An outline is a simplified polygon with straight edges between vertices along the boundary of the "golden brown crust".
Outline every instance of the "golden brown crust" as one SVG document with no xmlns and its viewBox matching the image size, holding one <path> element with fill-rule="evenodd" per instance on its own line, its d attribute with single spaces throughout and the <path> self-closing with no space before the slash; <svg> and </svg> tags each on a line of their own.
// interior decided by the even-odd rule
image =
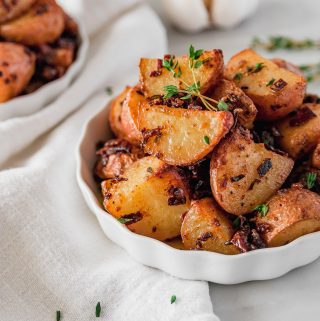
<svg viewBox="0 0 320 321">
<path fill-rule="evenodd" d="M 181 229 L 181 234 L 183 243 L 186 249 L 190 249 L 205 250 L 225 254 L 237 254 L 241 252 L 233 245 L 225 245 L 232 237 L 234 233 L 231 222 L 225 217 L 225 213 L 223 212 L 212 198 L 204 198 L 204 199 L 193 201 L 189 210 L 184 217 Z"/>
<path fill-rule="evenodd" d="M 30 80 L 34 72 L 35 68 L 35 55 L 25 47 L 21 45 L 13 43 L 6 42 L 0 42 L 0 47 L 0 102 L 5 102 L 21 93 Z"/>
<path fill-rule="evenodd" d="M 306 80 L 301 76 L 279 66 L 270 60 L 263 58 L 251 49 L 247 49 L 238 53 L 230 59 L 225 70 L 225 75 L 227 79 L 235 81 L 236 85 L 240 87 L 254 102 L 258 110 L 258 119 L 268 121 L 273 121 L 282 118 L 301 105 L 305 94 L 306 84 Z M 238 78 L 237 74 L 242 74 Z"/>
<path fill-rule="evenodd" d="M 282 149 L 288 153 L 292 157 L 296 159 L 310 153 L 317 145 L 320 138 L 320 104 L 303 104 L 298 110 L 277 123 L 276 126 L 281 135 L 277 140 Z"/>
<path fill-rule="evenodd" d="M 0 25 L 0 34 L 5 40 L 17 42 L 27 45 L 40 45 L 46 43 L 51 43 L 58 39 L 62 33 L 65 26 L 65 18 L 63 10 L 58 6 L 55 0 L 37 0 L 35 4 L 23 15 L 13 20 L 7 22 Z"/>
<path fill-rule="evenodd" d="M 312 155 L 312 166 L 318 169 L 320 169 L 320 142 L 319 142 Z"/>
<path fill-rule="evenodd" d="M 257 144 L 251 139 L 249 131 L 244 129 L 238 128 L 225 138 L 213 152 L 210 167 L 210 171 L 211 189 L 216 200 L 223 209 L 232 214 L 241 215 L 252 212 L 254 208 L 268 200 L 282 185 L 288 176 L 293 167 L 294 163 L 290 158 L 280 155 L 265 148 L 264 144 Z"/>
<path fill-rule="evenodd" d="M 264 239 L 269 247 L 280 246 L 286 244 L 303 235 L 320 230 L 320 196 L 306 189 L 294 188 L 282 190 L 272 197 L 269 203 L 269 211 L 265 217 L 258 217 L 256 221 L 258 229 L 262 230 Z"/>
<path fill-rule="evenodd" d="M 36 1 L 37 0 L 25 0 L 13 1 L 9 1 L 5 0 L 7 1 L 1 1 L 0 4 L 0 23 L 2 23 L 13 19 L 19 16 L 27 11 Z"/>
</svg>

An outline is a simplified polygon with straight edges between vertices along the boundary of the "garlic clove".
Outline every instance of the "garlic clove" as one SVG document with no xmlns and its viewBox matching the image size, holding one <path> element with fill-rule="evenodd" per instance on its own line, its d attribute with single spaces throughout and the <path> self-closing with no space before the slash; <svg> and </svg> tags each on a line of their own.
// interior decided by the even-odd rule
<svg viewBox="0 0 320 321">
<path fill-rule="evenodd" d="M 209 15 L 203 0 L 162 0 L 164 9 L 167 16 L 174 25 L 179 28 L 185 31 L 192 32 L 196 32 L 201 30 L 210 26 L 210 22 Z"/>
<path fill-rule="evenodd" d="M 240 23 L 251 15 L 255 12 L 259 4 L 259 0 L 212 0 L 211 7 L 211 11 L 210 13 L 213 25 L 222 28 L 231 28 L 235 26 Z"/>
</svg>

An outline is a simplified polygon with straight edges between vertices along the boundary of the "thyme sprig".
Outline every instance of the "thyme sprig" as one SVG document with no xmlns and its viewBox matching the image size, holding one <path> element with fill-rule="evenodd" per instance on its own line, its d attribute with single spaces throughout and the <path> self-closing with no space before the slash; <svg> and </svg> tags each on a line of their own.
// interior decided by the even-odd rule
<svg viewBox="0 0 320 321">
<path fill-rule="evenodd" d="M 300 65 L 299 68 L 304 74 L 305 77 L 308 82 L 310 82 L 315 81 L 320 79 L 320 63 L 318 63 L 314 64 Z"/>
<path fill-rule="evenodd" d="M 202 94 L 201 93 L 201 85 L 200 81 L 196 79 L 195 70 L 202 66 L 206 61 L 206 59 L 200 61 L 200 58 L 205 50 L 201 49 L 197 50 L 190 44 L 189 51 L 188 62 L 188 66 L 191 72 L 193 80 L 193 83 L 190 84 L 186 82 L 181 78 L 182 72 L 181 68 L 178 61 L 172 56 L 168 59 L 164 59 L 162 66 L 170 72 L 171 72 L 174 78 L 179 78 L 180 81 L 184 88 L 179 88 L 175 85 L 168 85 L 164 87 L 164 98 L 167 99 L 177 95 L 182 94 L 181 98 L 179 99 L 186 100 L 196 97 L 200 99 L 206 109 L 213 111 L 222 110 L 228 110 L 228 104 L 222 100 L 218 101 Z"/>
</svg>

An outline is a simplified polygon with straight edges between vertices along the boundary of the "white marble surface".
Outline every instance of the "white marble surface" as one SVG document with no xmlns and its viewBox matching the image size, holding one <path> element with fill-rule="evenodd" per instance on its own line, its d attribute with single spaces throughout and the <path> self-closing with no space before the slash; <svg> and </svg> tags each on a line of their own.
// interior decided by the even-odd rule
<svg viewBox="0 0 320 321">
<path fill-rule="evenodd" d="M 320 320 L 320 259 L 312 264 L 296 270 L 278 279 L 268 281 L 252 282 L 238 285 L 226 286 L 214 284 L 210 284 L 210 291 L 213 302 L 214 310 L 223 321 L 299 321 L 304 320 L 313 321 Z M 168 24 L 161 8 L 161 0 L 148 0 L 159 13 L 168 28 L 168 37 L 170 53 L 183 54 L 190 43 L 194 44 L 198 48 L 222 48 L 227 59 L 234 53 L 248 46 L 253 36 L 288 35 L 298 38 L 303 38 L 307 37 L 320 39 L 320 0 L 262 0 L 258 12 L 250 19 L 233 30 L 224 31 L 218 30 L 211 30 L 196 34 L 184 34 L 174 29 Z M 295 53 L 277 52 L 272 56 L 281 56 L 297 63 L 320 62 L 320 51 L 303 51 Z M 320 93 L 320 82 L 310 86 L 309 91 Z M 270 52 L 264 54 L 271 56 Z"/>
</svg>

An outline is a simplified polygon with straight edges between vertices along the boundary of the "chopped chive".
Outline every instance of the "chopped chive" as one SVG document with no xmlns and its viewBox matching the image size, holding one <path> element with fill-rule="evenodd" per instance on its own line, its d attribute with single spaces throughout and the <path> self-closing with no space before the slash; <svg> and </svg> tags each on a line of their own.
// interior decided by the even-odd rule
<svg viewBox="0 0 320 321">
<path fill-rule="evenodd" d="M 96 306 L 95 312 L 95 316 L 98 317 L 100 317 L 101 311 L 101 305 L 99 301 Z"/>
<path fill-rule="evenodd" d="M 310 172 L 306 174 L 306 179 L 307 187 L 308 189 L 312 189 L 314 186 L 316 182 L 317 177 L 317 173 L 311 172 Z"/>
<path fill-rule="evenodd" d="M 238 81 L 240 81 L 242 78 L 243 77 L 243 73 L 239 72 L 237 72 L 234 76 L 233 80 L 234 79 Z"/>
<path fill-rule="evenodd" d="M 176 298 L 177 300 L 176 295 L 172 295 L 171 298 L 170 302 L 171 302 L 172 305 L 175 301 L 176 303 Z"/>
<path fill-rule="evenodd" d="M 254 209 L 254 211 L 257 211 L 260 218 L 261 217 L 265 217 L 267 214 L 269 210 L 269 208 L 267 204 L 261 204 L 257 206 Z"/>
<path fill-rule="evenodd" d="M 266 86 L 270 86 L 274 84 L 275 80 L 275 78 L 273 78 L 268 82 L 267 81 Z"/>
<path fill-rule="evenodd" d="M 59 311 L 56 311 L 56 321 L 60 321 L 61 319 L 61 311 L 57 310 Z"/>
<path fill-rule="evenodd" d="M 203 139 L 205 143 L 209 145 L 210 144 L 210 140 L 208 136 L 204 136 Z"/>
</svg>

